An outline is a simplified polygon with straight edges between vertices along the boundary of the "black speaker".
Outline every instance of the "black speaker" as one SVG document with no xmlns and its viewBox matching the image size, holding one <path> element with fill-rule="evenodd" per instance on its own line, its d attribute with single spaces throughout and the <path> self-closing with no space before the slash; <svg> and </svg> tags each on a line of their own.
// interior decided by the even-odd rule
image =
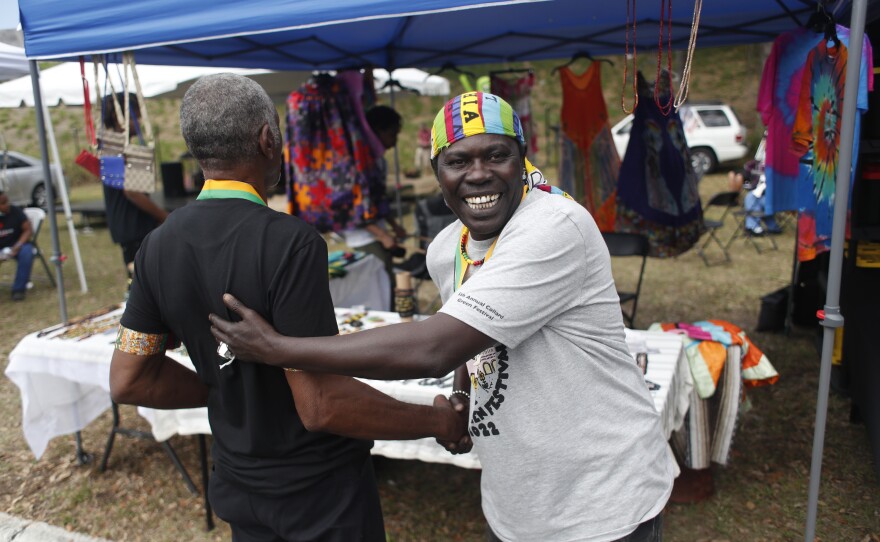
<svg viewBox="0 0 880 542">
<path fill-rule="evenodd" d="M 182 198 L 186 196 L 183 180 L 183 166 L 181 162 L 163 162 L 161 165 L 161 172 L 164 196 L 167 198 Z"/>
</svg>

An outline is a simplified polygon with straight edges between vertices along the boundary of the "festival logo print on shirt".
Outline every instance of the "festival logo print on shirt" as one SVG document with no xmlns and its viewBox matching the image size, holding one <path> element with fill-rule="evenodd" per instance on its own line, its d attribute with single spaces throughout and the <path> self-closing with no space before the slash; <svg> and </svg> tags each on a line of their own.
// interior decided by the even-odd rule
<svg viewBox="0 0 880 542">
<path fill-rule="evenodd" d="M 506 382 L 509 377 L 508 351 L 504 345 L 495 345 L 466 363 L 471 378 L 473 402 L 470 429 L 471 437 L 488 437 L 501 434 L 492 419 L 493 415 L 503 406 L 505 398 L 504 393 L 508 386 Z"/>
</svg>

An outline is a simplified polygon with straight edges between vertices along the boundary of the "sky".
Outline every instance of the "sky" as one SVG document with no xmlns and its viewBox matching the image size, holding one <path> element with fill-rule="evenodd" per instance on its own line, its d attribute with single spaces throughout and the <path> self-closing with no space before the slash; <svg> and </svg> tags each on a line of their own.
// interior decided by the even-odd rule
<svg viewBox="0 0 880 542">
<path fill-rule="evenodd" d="M 18 25 L 19 22 L 18 17 L 18 0 L 0 0 L 0 29 L 15 29 Z"/>
</svg>

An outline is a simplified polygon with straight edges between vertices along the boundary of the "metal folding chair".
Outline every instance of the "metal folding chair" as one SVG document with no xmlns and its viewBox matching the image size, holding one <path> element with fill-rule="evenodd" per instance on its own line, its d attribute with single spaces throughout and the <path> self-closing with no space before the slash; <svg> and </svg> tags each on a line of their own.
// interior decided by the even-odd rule
<svg viewBox="0 0 880 542">
<path fill-rule="evenodd" d="M 618 287 L 618 294 L 624 321 L 628 327 L 633 328 L 648 254 L 650 247 L 648 239 L 643 234 L 629 233 L 603 232 L 602 234 L 611 256 L 618 257 L 640 256 L 642 259 L 640 269 L 634 291 L 621 291 Z M 632 303 L 629 313 L 624 308 L 624 303 Z"/>
<path fill-rule="evenodd" d="M 726 218 L 731 210 L 739 206 L 739 191 L 727 191 L 713 195 L 704 207 L 704 225 L 707 231 L 705 242 L 698 248 L 698 252 L 707 267 L 719 263 L 731 262 L 728 250 L 729 242 L 723 241 L 719 236 L 720 230 L 724 227 Z M 710 262 L 705 250 L 711 243 L 717 245 L 723 255 L 723 261 Z M 712 214 L 714 218 L 706 216 Z"/>
</svg>

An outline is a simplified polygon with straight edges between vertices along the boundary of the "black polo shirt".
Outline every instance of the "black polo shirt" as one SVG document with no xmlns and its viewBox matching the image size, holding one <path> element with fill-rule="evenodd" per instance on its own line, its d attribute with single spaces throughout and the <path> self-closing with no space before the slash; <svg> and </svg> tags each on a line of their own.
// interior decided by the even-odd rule
<svg viewBox="0 0 880 542">
<path fill-rule="evenodd" d="M 373 443 L 305 430 L 296 412 L 294 402 L 282 369 L 237 360 L 221 370 L 216 341 L 210 333 L 208 315 L 212 312 L 232 319 L 220 296 L 228 291 L 268 320 L 281 333 L 291 336 L 330 336 L 338 332 L 328 285 L 327 248 L 322 238 L 301 220 L 245 199 L 213 199 L 196 201 L 172 213 L 165 223 L 147 236 L 135 260 L 135 272 L 129 299 L 121 323 L 126 328 L 147 333 L 172 333 L 183 341 L 202 381 L 209 387 L 208 410 L 214 441 L 212 452 L 215 469 L 224 479 L 243 488 L 268 495 L 279 495 L 305 488 L 342 463 L 365 458 Z"/>
<path fill-rule="evenodd" d="M 151 215 L 143 211 L 131 202 L 125 195 L 123 190 L 109 187 L 103 184 L 105 208 L 107 222 L 113 242 L 117 244 L 122 245 L 142 240 L 148 233 L 158 226 L 158 221 Z"/>
</svg>

